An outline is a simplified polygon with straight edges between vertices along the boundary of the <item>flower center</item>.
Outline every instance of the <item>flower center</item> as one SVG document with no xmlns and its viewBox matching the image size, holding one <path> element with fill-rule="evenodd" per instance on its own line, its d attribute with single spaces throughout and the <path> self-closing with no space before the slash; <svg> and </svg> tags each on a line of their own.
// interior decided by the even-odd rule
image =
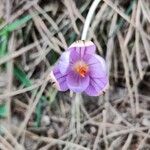
<svg viewBox="0 0 150 150">
<path fill-rule="evenodd" d="M 79 61 L 75 64 L 74 69 L 76 73 L 78 73 L 81 77 L 85 77 L 86 73 L 87 75 L 88 70 L 88 66 L 85 62 L 81 61 Z"/>
</svg>

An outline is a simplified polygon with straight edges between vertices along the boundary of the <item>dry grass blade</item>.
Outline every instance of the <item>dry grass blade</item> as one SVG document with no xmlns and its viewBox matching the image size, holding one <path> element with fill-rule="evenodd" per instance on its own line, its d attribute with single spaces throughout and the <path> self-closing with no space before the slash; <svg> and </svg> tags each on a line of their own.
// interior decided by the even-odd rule
<svg viewBox="0 0 150 150">
<path fill-rule="evenodd" d="M 7 91 L 6 90 L 7 93 L 11 92 L 13 84 L 12 81 L 13 83 L 13 66 L 14 68 L 13 64 L 13 60 L 12 60 L 8 62 L 7 65 L 7 72 L 8 76 L 7 74 L 8 78 Z M 12 34 L 9 44 L 8 49 L 9 53 L 13 53 L 13 52 L 15 48 L 14 34 Z M 8 98 L 7 100 L 8 114 L 9 114 L 8 117 L 8 124 L 11 124 L 11 98 Z"/>
<path fill-rule="evenodd" d="M 109 61 L 113 58 L 112 57 L 114 46 L 114 36 L 110 37 L 107 43 L 107 50 L 106 59 L 108 66 L 109 71 L 111 68 L 110 69 L 111 65 L 111 62 L 113 61 Z M 110 27 L 109 34 L 108 36 L 112 35 L 113 30 L 116 26 L 117 16 L 117 14 L 114 14 L 112 20 Z"/>
<path fill-rule="evenodd" d="M 12 144 L 11 146 L 9 142 L 7 142 L 7 140 L 0 135 L 0 140 L 1 142 L 7 149 L 11 150 L 15 150 L 12 146 Z"/>
<path fill-rule="evenodd" d="M 149 17 L 150 12 L 147 12 L 150 10 L 146 8 L 148 7 L 145 8 L 144 6 L 144 2 L 143 2 L 140 0 L 139 3 L 139 4 L 141 7 L 143 13 L 145 17 L 149 22 L 150 24 L 150 15 Z M 146 7 L 146 4 L 145 5 Z"/>
<path fill-rule="evenodd" d="M 137 150 L 141 150 L 144 146 L 146 139 L 147 139 L 150 132 L 150 131 L 149 129 L 147 136 L 146 135 L 140 143 L 137 149 Z"/>
<path fill-rule="evenodd" d="M 122 148 L 122 150 L 128 150 L 129 146 L 131 143 L 133 136 L 133 134 L 131 132 L 128 136 L 128 137 L 125 143 Z"/>
<path fill-rule="evenodd" d="M 43 93 L 43 91 L 44 91 L 48 81 L 46 80 L 45 80 L 42 86 L 41 87 L 41 88 L 36 97 L 35 100 L 29 108 L 27 113 L 26 114 L 25 120 L 23 121 L 19 129 L 17 135 L 17 139 L 19 137 L 23 130 L 26 126 L 27 123 L 30 118 L 31 114 L 32 114 L 36 106 L 39 101 L 40 98 Z"/>
<path fill-rule="evenodd" d="M 30 50 L 33 50 L 31 49 L 35 47 L 44 41 L 42 39 L 41 41 L 37 41 L 25 47 L 24 47 L 17 51 L 12 53 L 13 54 L 8 54 L 2 58 L 0 60 L 0 65 L 1 65 L 8 61 L 17 57 Z"/>
<path fill-rule="evenodd" d="M 141 62 L 141 58 L 140 49 L 141 49 L 140 44 L 140 35 L 138 31 L 136 29 L 135 41 L 136 55 L 136 60 L 139 72 L 140 78 L 142 79 L 143 78 L 143 74 Z M 140 24 L 140 11 L 141 13 L 140 8 L 140 4 L 139 1 L 137 6 L 136 21 L 136 26 L 138 26 L 139 28 Z"/>
<path fill-rule="evenodd" d="M 34 4 L 38 2 L 40 0 L 35 0 L 31 2 L 30 2 L 23 6 L 24 7 L 19 10 L 17 10 L 19 11 L 10 17 L 9 18 L 7 21 L 0 26 L 0 30 L 13 21 L 23 14 L 24 12 L 30 9 L 33 5 Z"/>
<path fill-rule="evenodd" d="M 98 132 L 95 139 L 93 147 L 93 150 L 97 150 L 99 142 L 100 135 L 102 134 L 102 130 L 100 124 L 98 127 Z"/>
<path fill-rule="evenodd" d="M 109 0 L 102 0 L 107 4 L 113 9 L 124 19 L 135 28 L 136 28 L 139 33 L 140 31 L 142 35 L 143 34 L 146 38 L 150 40 L 150 36 L 149 35 L 145 33 L 143 29 L 139 27 L 137 27 L 135 23 L 131 21 L 129 17 L 125 14 L 118 8 L 116 8 L 118 7 Z"/>
<path fill-rule="evenodd" d="M 130 26 L 129 26 L 127 34 L 125 38 L 125 43 L 124 41 L 125 45 L 126 46 L 127 46 L 129 42 L 129 39 L 130 41 L 134 33 L 134 28 L 130 23 Z M 133 7 L 133 9 L 131 17 L 131 21 L 134 22 L 135 21 L 136 11 L 136 4 L 134 4 Z"/>
<path fill-rule="evenodd" d="M 73 12 L 72 5 L 71 1 L 65 0 L 64 3 L 66 6 L 68 10 L 71 21 L 74 29 L 77 34 L 79 34 L 79 31 L 76 24 L 76 19 Z"/>
<path fill-rule="evenodd" d="M 59 38 L 61 39 L 62 43 L 63 44 L 65 49 L 67 48 L 67 44 L 63 35 L 59 30 L 59 27 L 58 26 L 52 18 L 40 8 L 40 6 L 36 4 L 34 7 L 36 8 L 34 9 L 38 9 L 36 10 L 40 12 L 39 13 L 43 14 L 43 15 L 48 21 L 52 26 L 58 33 Z"/>
<path fill-rule="evenodd" d="M 43 80 L 42 80 L 38 83 L 32 84 L 32 85 L 26 88 L 21 89 L 16 91 L 12 91 L 6 94 L 0 95 L 0 99 L 4 99 L 10 97 L 18 95 L 26 92 L 31 91 L 39 87 L 43 84 Z"/>
<path fill-rule="evenodd" d="M 129 69 L 125 55 L 125 50 L 123 46 L 124 44 L 123 40 L 124 41 L 122 36 L 121 33 L 118 33 L 118 38 L 121 50 L 123 61 L 123 63 L 125 71 L 125 75 L 126 83 L 130 97 L 130 102 L 132 114 L 134 117 L 135 115 L 136 111 L 135 113 L 135 108 L 133 94 L 131 90 L 131 87 L 129 79 Z"/>
</svg>

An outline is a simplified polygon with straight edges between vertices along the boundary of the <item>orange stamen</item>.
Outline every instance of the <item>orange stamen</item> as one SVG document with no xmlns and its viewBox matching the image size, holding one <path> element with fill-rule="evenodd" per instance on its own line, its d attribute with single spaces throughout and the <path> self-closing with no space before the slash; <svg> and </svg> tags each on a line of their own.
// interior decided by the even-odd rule
<svg viewBox="0 0 150 150">
<path fill-rule="evenodd" d="M 80 61 L 76 63 L 74 68 L 77 74 L 78 73 L 81 77 L 85 77 L 86 73 L 87 75 L 88 69 L 88 65 L 83 62 L 84 61 Z"/>
</svg>

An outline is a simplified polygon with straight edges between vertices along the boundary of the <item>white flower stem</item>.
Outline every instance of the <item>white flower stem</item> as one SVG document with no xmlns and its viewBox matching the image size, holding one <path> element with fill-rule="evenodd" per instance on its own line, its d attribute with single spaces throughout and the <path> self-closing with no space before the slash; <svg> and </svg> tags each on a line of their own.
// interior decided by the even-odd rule
<svg viewBox="0 0 150 150">
<path fill-rule="evenodd" d="M 73 96 L 75 96 L 72 102 L 72 109 L 71 116 L 70 129 L 76 129 L 76 133 L 77 135 L 80 134 L 80 125 L 81 127 L 80 122 L 80 107 L 81 95 L 77 93 Z"/>
<path fill-rule="evenodd" d="M 88 30 L 92 19 L 94 13 L 98 5 L 101 0 L 94 0 L 91 6 L 87 15 L 83 29 L 82 36 L 81 35 L 81 40 L 86 40 Z"/>
<path fill-rule="evenodd" d="M 75 103 L 76 117 L 76 127 L 77 131 L 76 129 L 78 135 L 80 132 L 80 125 L 81 127 L 80 122 L 80 107 L 81 95 L 80 94 L 76 94 L 75 99 Z"/>
</svg>

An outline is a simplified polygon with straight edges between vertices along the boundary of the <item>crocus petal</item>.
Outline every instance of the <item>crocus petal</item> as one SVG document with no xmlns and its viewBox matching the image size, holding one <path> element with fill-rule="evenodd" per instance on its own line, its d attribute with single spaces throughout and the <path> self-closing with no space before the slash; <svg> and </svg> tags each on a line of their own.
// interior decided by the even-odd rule
<svg viewBox="0 0 150 150">
<path fill-rule="evenodd" d="M 104 59 L 98 55 L 96 54 L 92 54 L 94 55 L 90 55 L 92 56 L 88 58 L 87 56 L 87 59 L 84 61 L 86 61 L 89 67 L 89 74 L 93 79 L 94 77 L 97 78 L 103 77 L 107 75 L 107 67 Z"/>
<path fill-rule="evenodd" d="M 97 96 L 101 94 L 106 88 L 109 83 L 107 72 L 107 68 L 105 62 L 105 60 L 101 57 L 95 54 L 91 56 L 89 60 L 87 60 L 87 62 L 89 66 L 89 72 L 90 80 L 89 85 L 85 91 L 88 95 L 93 96 Z"/>
<path fill-rule="evenodd" d="M 77 54 L 78 52 L 81 58 L 85 55 L 88 54 L 94 54 L 96 50 L 96 47 L 94 43 L 90 41 L 85 41 L 82 40 L 75 42 L 69 47 L 69 50 L 73 51 L 72 50 L 77 52 Z"/>
<path fill-rule="evenodd" d="M 82 56 L 80 54 L 80 52 L 79 54 L 76 50 L 75 51 L 73 47 L 72 50 L 70 52 L 70 63 L 73 64 L 77 62 L 78 61 L 82 60 L 86 62 L 93 56 L 89 54 L 86 54 Z M 80 48 L 81 50 L 82 52 L 82 48 Z M 76 48 L 77 49 L 80 47 Z"/>
<path fill-rule="evenodd" d="M 68 90 L 67 82 L 66 81 L 66 77 L 67 75 L 66 74 L 62 74 L 60 71 L 58 66 L 55 66 L 54 71 L 53 69 L 53 74 L 55 78 L 55 79 L 54 83 L 56 80 L 56 83 L 55 84 L 59 86 L 56 86 L 60 88 L 57 90 L 64 91 Z"/>
<path fill-rule="evenodd" d="M 69 89 L 75 92 L 82 92 L 88 87 L 89 83 L 89 76 L 82 77 L 77 74 L 73 71 L 70 71 L 67 76 L 67 82 Z"/>
<path fill-rule="evenodd" d="M 75 50 L 77 49 L 81 49 L 79 47 L 75 48 L 77 47 L 72 47 L 70 50 L 70 63 L 72 64 L 76 62 L 81 59 L 80 54 Z"/>
<path fill-rule="evenodd" d="M 108 77 L 105 77 L 101 78 L 90 78 L 90 82 L 89 85 L 85 91 L 85 93 L 91 96 L 98 96 L 102 94 L 107 89 L 109 84 Z"/>
<path fill-rule="evenodd" d="M 58 66 L 61 73 L 61 74 L 65 74 L 66 73 L 69 66 L 69 63 L 70 51 L 67 51 L 63 53 L 62 54 L 58 62 Z"/>
</svg>

